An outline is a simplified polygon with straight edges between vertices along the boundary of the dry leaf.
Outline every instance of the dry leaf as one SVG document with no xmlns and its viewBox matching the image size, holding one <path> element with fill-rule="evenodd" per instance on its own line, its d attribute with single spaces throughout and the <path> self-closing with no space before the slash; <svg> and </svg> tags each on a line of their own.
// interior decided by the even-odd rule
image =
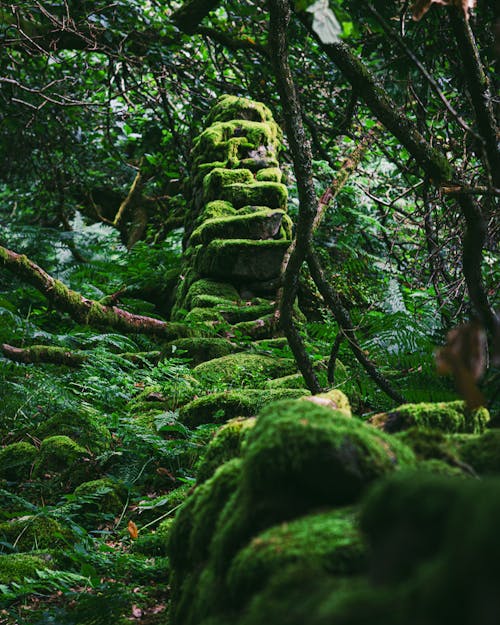
<svg viewBox="0 0 500 625">
<path fill-rule="evenodd" d="M 136 525 L 133 521 L 129 520 L 127 527 L 130 537 L 132 540 L 136 540 L 138 537 L 138 533 L 139 533 L 138 529 Z"/>
<path fill-rule="evenodd" d="M 485 331 L 476 321 L 453 328 L 447 335 L 447 344 L 436 352 L 436 362 L 438 374 L 444 374 L 451 373 L 454 377 L 457 389 L 466 402 L 469 409 L 473 409 L 485 404 L 485 400 L 475 383 L 483 375 L 487 361 L 487 345 Z"/>
<path fill-rule="evenodd" d="M 432 4 L 436 4 L 444 6 L 454 6 L 462 9 L 464 15 L 467 20 L 469 19 L 469 12 L 475 8 L 476 4 L 476 0 L 416 0 L 411 7 L 414 21 L 419 21 L 430 8 Z"/>
</svg>

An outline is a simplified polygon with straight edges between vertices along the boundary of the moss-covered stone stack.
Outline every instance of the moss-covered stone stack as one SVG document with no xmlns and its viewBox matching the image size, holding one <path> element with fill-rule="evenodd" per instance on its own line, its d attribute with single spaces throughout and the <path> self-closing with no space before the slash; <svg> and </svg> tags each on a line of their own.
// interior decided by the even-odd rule
<svg viewBox="0 0 500 625">
<path fill-rule="evenodd" d="M 185 319 L 193 324 L 232 325 L 242 334 L 258 339 L 273 335 L 273 301 L 279 281 L 283 257 L 290 243 L 292 224 L 286 213 L 287 193 L 277 159 L 282 133 L 264 104 L 232 96 L 223 96 L 217 101 L 207 121 L 207 128 L 195 139 L 192 154 L 192 200 L 185 226 L 185 266 L 172 317 Z"/>
</svg>

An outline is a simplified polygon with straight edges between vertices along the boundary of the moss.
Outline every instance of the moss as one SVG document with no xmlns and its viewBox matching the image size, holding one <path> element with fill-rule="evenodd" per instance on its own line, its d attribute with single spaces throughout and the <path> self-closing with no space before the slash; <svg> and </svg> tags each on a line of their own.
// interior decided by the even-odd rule
<svg viewBox="0 0 500 625">
<path fill-rule="evenodd" d="M 15 482 L 25 480 L 29 478 L 33 462 L 38 454 L 38 450 L 32 444 L 25 442 L 18 442 L 9 445 L 0 450 L 0 478 Z"/>
<path fill-rule="evenodd" d="M 89 459 L 89 454 L 86 449 L 67 436 L 50 436 L 42 441 L 39 454 L 34 467 L 33 475 L 38 477 L 42 475 L 46 472 L 58 472 L 73 471 L 79 464 Z"/>
<path fill-rule="evenodd" d="M 190 310 L 186 315 L 185 320 L 188 323 L 195 323 L 197 324 L 207 322 L 219 322 L 219 323 L 224 321 L 222 314 L 215 308 L 205 308 L 195 307 Z"/>
<path fill-rule="evenodd" d="M 308 390 L 282 389 L 265 390 L 249 389 L 225 391 L 214 393 L 197 398 L 180 408 L 179 419 L 190 428 L 206 423 L 223 423 L 236 417 L 250 417 L 255 415 L 262 406 L 286 398 L 300 398 Z"/>
<path fill-rule="evenodd" d="M 457 450 L 457 446 L 442 431 L 423 427 L 413 427 L 404 431 L 397 435 L 399 439 L 412 448 L 419 460 L 436 460 L 443 461 L 453 466 L 460 463 L 460 458 Z"/>
<path fill-rule="evenodd" d="M 355 419 L 346 419 L 343 413 L 309 402 L 288 400 L 265 407 L 259 415 L 255 427 L 249 432 L 243 474 L 245 489 L 257 498 L 281 498 L 285 515 L 287 506 L 296 513 L 321 505 L 343 505 L 355 502 L 368 485 L 376 479 L 401 467 L 412 467 L 415 462 L 414 454 L 410 449 L 395 439 L 377 431 Z"/>
<path fill-rule="evenodd" d="M 269 182 L 254 182 L 253 185 L 237 183 L 224 187 L 221 191 L 221 195 L 220 199 L 230 202 L 236 209 L 241 208 L 247 205 L 255 205 L 266 206 L 272 209 L 279 209 L 286 210 L 287 206 L 288 195 L 287 188 L 283 185 L 279 183 Z"/>
<path fill-rule="evenodd" d="M 272 378 L 288 374 L 296 370 L 295 362 L 290 359 L 274 358 L 266 355 L 247 353 L 236 353 L 213 360 L 199 365 L 193 369 L 193 374 L 197 379 L 205 381 L 216 381 L 230 383 L 236 386 L 243 385 L 249 385 L 264 381 L 268 378 Z"/>
<path fill-rule="evenodd" d="M 199 226 L 199 225 L 210 219 L 218 219 L 224 217 L 235 216 L 237 212 L 230 202 L 222 200 L 215 200 L 208 203 L 204 206 L 194 224 Z"/>
<path fill-rule="evenodd" d="M 239 183 L 245 184 L 254 183 L 254 178 L 252 172 L 247 169 L 232 169 L 214 168 L 211 172 L 206 175 L 203 181 L 203 193 L 204 201 L 208 202 L 216 200 L 220 197 L 223 188 L 231 184 Z"/>
<path fill-rule="evenodd" d="M 434 459 L 420 461 L 418 464 L 418 468 L 420 472 L 427 472 L 439 476 L 455 478 L 461 478 L 470 477 L 471 473 L 465 469 L 465 464 L 463 469 L 458 466 L 454 466 L 442 460 Z"/>
<path fill-rule="evenodd" d="M 207 124 L 220 121 L 225 121 L 237 119 L 249 120 L 259 122 L 273 122 L 273 117 L 269 108 L 262 103 L 252 100 L 231 95 L 224 95 L 219 97 L 216 103 L 212 108 L 207 119 Z"/>
<path fill-rule="evenodd" d="M 14 582 L 21 582 L 25 577 L 36 578 L 36 571 L 55 568 L 55 561 L 49 552 L 46 553 L 36 553 L 32 554 L 24 553 L 16 553 L 0 555 L 0 584 L 8 584 Z"/>
<path fill-rule="evenodd" d="M 0 524 L 0 540 L 11 544 L 21 551 L 29 551 L 33 549 L 44 549 L 65 546 L 73 540 L 73 536 L 70 530 L 62 525 L 54 519 L 49 517 L 39 515 L 37 516 L 25 516 L 19 519 Z"/>
<path fill-rule="evenodd" d="M 321 405 L 336 411 L 342 413 L 346 416 L 351 417 L 352 415 L 348 398 L 343 392 L 338 389 L 333 389 L 326 392 L 302 398 L 305 400 L 320 405 Z"/>
<path fill-rule="evenodd" d="M 255 423 L 255 418 L 246 418 L 238 417 L 230 420 L 220 428 L 216 432 L 206 449 L 197 470 L 197 482 L 202 483 L 212 476 L 218 466 L 231 459 L 240 456 L 242 446 L 245 436 L 248 431 Z"/>
<path fill-rule="evenodd" d="M 455 401 L 453 402 L 405 404 L 390 412 L 377 414 L 370 418 L 369 423 L 388 432 L 397 432 L 415 426 L 433 428 L 450 433 L 460 432 L 481 433 L 489 419 L 489 413 L 484 407 L 470 412 L 463 401 Z"/>
<path fill-rule="evenodd" d="M 235 491 L 241 472 L 241 459 L 235 458 L 218 468 L 212 477 L 203 484 L 195 489 L 194 493 L 186 501 L 177 514 L 169 536 L 168 545 L 168 553 L 179 581 L 183 578 L 186 572 L 194 568 L 197 563 L 201 562 L 206 558 L 214 530 L 220 513 L 230 495 Z"/>
<path fill-rule="evenodd" d="M 200 275 L 221 280 L 239 281 L 244 280 L 255 280 L 264 281 L 279 277 L 283 258 L 289 246 L 289 242 L 272 240 L 254 241 L 243 239 L 235 239 L 227 240 L 215 239 L 207 246 L 200 249 L 197 254 L 195 261 L 195 269 Z"/>
<path fill-rule="evenodd" d="M 210 219 L 203 222 L 192 234 L 190 240 L 190 244 L 194 245 L 201 244 L 206 245 L 215 239 L 250 239 L 263 240 L 280 238 L 280 229 L 285 213 L 280 210 L 274 210 L 266 209 L 265 211 L 261 211 L 240 215 Z"/>
<path fill-rule="evenodd" d="M 500 474 L 500 430 L 495 429 L 484 432 L 480 437 L 471 437 L 462 444 L 460 448 L 459 453 L 462 459 L 473 467 L 479 474 L 486 475 L 491 475 Z"/>
<path fill-rule="evenodd" d="M 101 452 L 109 448 L 111 443 L 111 436 L 109 430 L 103 425 L 99 424 L 99 417 L 82 411 L 64 411 L 53 416 L 39 425 L 36 431 L 37 438 L 43 439 L 51 436 L 62 435 L 69 437 L 81 445 L 88 448 L 97 453 Z"/>
<path fill-rule="evenodd" d="M 143 534 L 139 527 L 139 535 L 137 539 L 132 542 L 132 551 L 135 553 L 139 553 L 148 556 L 166 556 L 167 552 L 168 538 L 175 519 L 166 519 L 159 524 L 156 530 Z"/>
<path fill-rule="evenodd" d="M 371 549 L 373 563 L 376 567 L 374 574 L 379 582 L 394 582 L 410 577 L 421 563 L 434 557 L 447 539 L 448 523 L 448 515 L 459 499 L 459 493 L 453 479 L 433 476 L 425 472 L 421 474 L 404 474 L 392 477 L 376 485 L 364 503 L 361 519 L 361 525 Z"/>
<path fill-rule="evenodd" d="M 81 508 L 84 513 L 92 512 L 92 513 L 117 514 L 122 510 L 127 494 L 127 489 L 123 484 L 109 478 L 108 477 L 81 483 L 73 492 L 78 504 L 83 499 Z"/>
<path fill-rule="evenodd" d="M 226 339 L 213 337 L 207 338 L 199 337 L 201 338 L 190 338 L 173 341 L 166 346 L 162 353 L 163 357 L 169 358 L 181 356 L 190 359 L 192 364 L 195 366 L 203 362 L 231 354 L 238 349 L 235 345 Z"/>
<path fill-rule="evenodd" d="M 151 522 L 168 513 L 174 515 L 177 510 L 184 502 L 188 496 L 191 488 L 187 483 L 163 495 L 149 499 L 144 499 L 140 501 L 135 511 L 136 515 L 134 519 L 138 526 L 142 526 Z"/>
<path fill-rule="evenodd" d="M 226 283 L 218 282 L 206 279 L 199 279 L 192 283 L 187 294 L 185 302 L 186 306 L 189 308 L 197 306 L 196 300 L 200 297 L 207 296 L 216 298 L 220 301 L 222 300 L 235 303 L 240 301 L 240 297 L 238 292 L 235 287 Z"/>
<path fill-rule="evenodd" d="M 357 525 L 356 512 L 351 508 L 334 510 L 308 515 L 293 521 L 275 526 L 253 538 L 248 545 L 239 552 L 232 562 L 227 577 L 228 588 L 231 601 L 240 608 L 246 603 L 251 596 L 266 586 L 271 578 L 285 568 L 294 564 L 306 568 L 313 567 L 333 575 L 351 575 L 363 572 L 365 565 L 365 549 Z"/>
<path fill-rule="evenodd" d="M 278 167 L 268 167 L 270 168 L 261 169 L 256 173 L 255 178 L 258 181 L 267 181 L 281 183 L 283 175 L 281 171 Z"/>
</svg>

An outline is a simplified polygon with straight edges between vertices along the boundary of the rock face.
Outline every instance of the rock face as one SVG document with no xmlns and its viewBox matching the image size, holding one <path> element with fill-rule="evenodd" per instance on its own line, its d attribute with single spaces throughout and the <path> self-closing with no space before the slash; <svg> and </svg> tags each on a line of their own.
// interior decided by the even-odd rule
<svg viewBox="0 0 500 625">
<path fill-rule="evenodd" d="M 292 226 L 287 213 L 287 188 L 281 183 L 282 176 L 278 162 L 281 132 L 269 109 L 264 104 L 232 96 L 223 96 L 216 103 L 207 121 L 207 128 L 195 139 L 192 154 L 193 168 L 191 177 L 193 188 L 191 206 L 186 221 L 184 282 L 178 290 L 174 317 L 180 318 L 188 313 L 187 321 L 211 323 L 228 322 L 228 315 L 237 318 L 237 308 L 246 306 L 245 318 L 238 321 L 248 324 L 243 330 L 252 332 L 251 321 L 258 321 L 255 330 L 258 338 L 269 337 L 273 334 L 271 319 L 272 303 L 279 281 L 283 259 L 290 243 Z"/>
</svg>

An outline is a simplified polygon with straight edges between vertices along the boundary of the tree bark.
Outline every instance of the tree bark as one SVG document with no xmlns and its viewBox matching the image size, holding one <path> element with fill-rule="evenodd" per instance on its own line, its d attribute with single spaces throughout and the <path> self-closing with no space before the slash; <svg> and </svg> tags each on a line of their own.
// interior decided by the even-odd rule
<svg viewBox="0 0 500 625">
<path fill-rule="evenodd" d="M 89 299 L 70 289 L 60 281 L 52 277 L 24 255 L 19 254 L 0 246 L 0 265 L 37 289 L 59 310 L 68 313 L 76 322 L 86 325 L 101 327 L 109 327 L 124 333 L 140 333 L 158 336 L 169 341 L 182 336 L 188 336 L 190 330 L 182 324 L 167 322 L 153 318 L 140 315 L 135 315 L 115 306 L 106 306 L 97 301 Z"/>
<path fill-rule="evenodd" d="M 318 205 L 313 183 L 312 158 L 311 147 L 303 126 L 300 101 L 294 83 L 288 61 L 288 51 L 287 30 L 291 14 L 288 0 L 272 0 L 270 4 L 270 21 L 269 42 L 280 98 L 282 104 L 286 130 L 290 146 L 297 183 L 299 199 L 299 210 L 296 239 L 289 255 L 283 278 L 283 283 L 279 307 L 279 320 L 306 384 L 313 394 L 322 391 L 299 332 L 294 323 L 293 316 L 293 307 L 297 294 L 300 269 L 311 246 L 313 225 L 318 209 Z"/>
</svg>

